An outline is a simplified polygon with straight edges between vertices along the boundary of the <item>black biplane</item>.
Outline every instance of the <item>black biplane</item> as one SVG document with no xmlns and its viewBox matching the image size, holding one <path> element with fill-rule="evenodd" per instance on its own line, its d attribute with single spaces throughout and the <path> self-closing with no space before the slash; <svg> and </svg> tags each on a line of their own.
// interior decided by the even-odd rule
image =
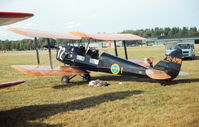
<svg viewBox="0 0 199 127">
<path fill-rule="evenodd" d="M 71 79 L 77 75 L 81 75 L 85 79 L 88 81 L 90 80 L 90 76 L 89 72 L 92 71 L 110 73 L 117 75 L 134 76 L 138 77 L 149 78 L 160 81 L 170 81 L 178 76 L 181 68 L 182 62 L 182 53 L 181 49 L 177 49 L 171 53 L 162 60 L 161 60 L 154 66 L 148 65 L 142 62 L 132 61 L 128 60 L 126 45 L 126 40 L 143 40 L 144 38 L 135 35 L 129 34 L 88 34 L 77 32 L 71 32 L 70 35 L 57 33 L 53 33 L 41 31 L 32 30 L 28 29 L 22 29 L 10 28 L 9 30 L 19 34 L 35 38 L 36 51 L 37 55 L 37 61 L 39 65 L 40 63 L 39 55 L 37 45 L 37 37 L 47 38 L 48 44 L 50 62 L 50 66 L 32 65 L 13 65 L 12 67 L 27 74 L 35 75 L 39 76 L 40 75 L 64 75 L 62 78 L 62 82 L 69 83 Z M 51 46 L 49 38 L 57 38 L 73 40 L 79 40 L 83 38 L 88 38 L 96 40 L 105 40 L 114 41 L 115 48 L 115 52 L 116 56 L 104 52 L 100 56 L 98 50 L 89 49 L 89 46 L 86 47 L 82 46 L 71 46 L 67 45 Z M 63 66 L 55 67 L 52 65 L 51 48 L 56 48 L 57 52 L 56 57 L 57 60 L 69 66 Z M 117 56 L 117 50 L 116 41 L 123 41 L 124 48 L 126 59 L 123 59 Z"/>
</svg>

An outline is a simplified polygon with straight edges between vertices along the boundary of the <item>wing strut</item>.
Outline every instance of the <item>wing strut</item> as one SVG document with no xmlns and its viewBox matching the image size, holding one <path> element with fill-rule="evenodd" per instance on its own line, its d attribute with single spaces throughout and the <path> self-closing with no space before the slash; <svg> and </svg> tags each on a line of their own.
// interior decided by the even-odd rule
<svg viewBox="0 0 199 127">
<path fill-rule="evenodd" d="M 128 56 L 126 46 L 126 42 L 127 41 L 123 40 L 124 49 L 125 53 L 125 58 L 128 59 Z"/>
<path fill-rule="evenodd" d="M 85 54 L 86 54 L 89 48 L 90 40 L 90 38 L 88 38 L 88 44 L 87 45 Z"/>
<path fill-rule="evenodd" d="M 36 36 L 34 39 L 36 52 L 37 58 L 37 62 L 39 66 L 40 63 L 39 53 L 38 46 L 38 40 Z"/>
<path fill-rule="evenodd" d="M 117 48 L 116 41 L 115 39 L 114 41 L 115 53 L 116 56 L 118 56 Z"/>
<path fill-rule="evenodd" d="M 50 44 L 50 39 L 48 38 L 47 40 L 48 44 L 49 56 L 50 66 L 52 70 L 53 68 L 52 57 Z"/>
</svg>

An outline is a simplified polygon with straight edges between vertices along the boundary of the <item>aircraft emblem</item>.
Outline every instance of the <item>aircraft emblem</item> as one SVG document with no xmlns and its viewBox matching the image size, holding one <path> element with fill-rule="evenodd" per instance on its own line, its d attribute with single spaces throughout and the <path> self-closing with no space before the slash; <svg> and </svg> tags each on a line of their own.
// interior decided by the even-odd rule
<svg viewBox="0 0 199 127">
<path fill-rule="evenodd" d="M 117 64 L 112 64 L 111 68 L 111 72 L 114 74 L 118 74 L 120 70 L 120 66 Z"/>
</svg>

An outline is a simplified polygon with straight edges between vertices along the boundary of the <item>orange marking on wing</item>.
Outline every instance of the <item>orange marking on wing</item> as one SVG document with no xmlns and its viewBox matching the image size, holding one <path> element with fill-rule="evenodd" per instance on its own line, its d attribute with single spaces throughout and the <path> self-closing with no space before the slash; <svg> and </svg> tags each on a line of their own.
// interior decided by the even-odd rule
<svg viewBox="0 0 199 127">
<path fill-rule="evenodd" d="M 80 32 L 69 32 L 70 34 L 76 36 L 80 37 L 89 38 L 90 36 L 88 34 Z"/>
</svg>

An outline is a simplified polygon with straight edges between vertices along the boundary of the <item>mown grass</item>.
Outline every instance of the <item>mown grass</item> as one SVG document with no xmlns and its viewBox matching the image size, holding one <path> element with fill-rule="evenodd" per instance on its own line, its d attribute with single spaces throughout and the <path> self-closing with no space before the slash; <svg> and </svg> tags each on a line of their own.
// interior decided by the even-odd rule
<svg viewBox="0 0 199 127">
<path fill-rule="evenodd" d="M 107 80 L 111 84 L 107 87 L 87 87 L 88 83 L 83 81 L 80 77 L 76 77 L 69 86 L 63 86 L 60 82 L 60 76 L 49 76 L 39 77 L 26 75 L 10 68 L 11 65 L 17 64 L 36 64 L 36 57 L 34 51 L 22 52 L 14 52 L 0 53 L 0 82 L 5 82 L 23 79 L 28 81 L 26 83 L 16 86 L 8 88 L 0 89 L 0 127 L 6 126 L 16 126 L 20 127 L 25 126 L 53 126 L 82 127 L 130 127 L 134 126 L 145 127 L 152 127 L 156 126 L 167 127 L 199 127 L 199 121 L 199 58 L 193 61 L 187 60 L 183 61 L 182 71 L 189 72 L 190 75 L 185 77 L 177 77 L 170 85 L 162 86 L 156 81 L 148 79 L 140 79 L 132 77 L 126 77 L 114 76 L 109 74 L 92 72 L 91 75 L 93 79 L 98 79 Z M 128 48 L 129 58 L 133 58 L 142 60 L 145 57 L 153 57 L 155 63 L 164 57 L 164 47 L 135 47 L 131 48 Z M 42 59 L 42 64 L 49 64 L 47 51 L 42 51 L 41 54 Z M 119 48 L 119 55 L 124 58 L 123 48 Z M 101 49 L 101 52 L 104 51 L 114 54 L 114 50 Z M 54 65 L 63 65 L 57 61 L 54 60 Z M 197 56 L 199 56 L 199 47 L 196 48 Z M 122 81 L 122 86 L 117 83 Z"/>
</svg>

